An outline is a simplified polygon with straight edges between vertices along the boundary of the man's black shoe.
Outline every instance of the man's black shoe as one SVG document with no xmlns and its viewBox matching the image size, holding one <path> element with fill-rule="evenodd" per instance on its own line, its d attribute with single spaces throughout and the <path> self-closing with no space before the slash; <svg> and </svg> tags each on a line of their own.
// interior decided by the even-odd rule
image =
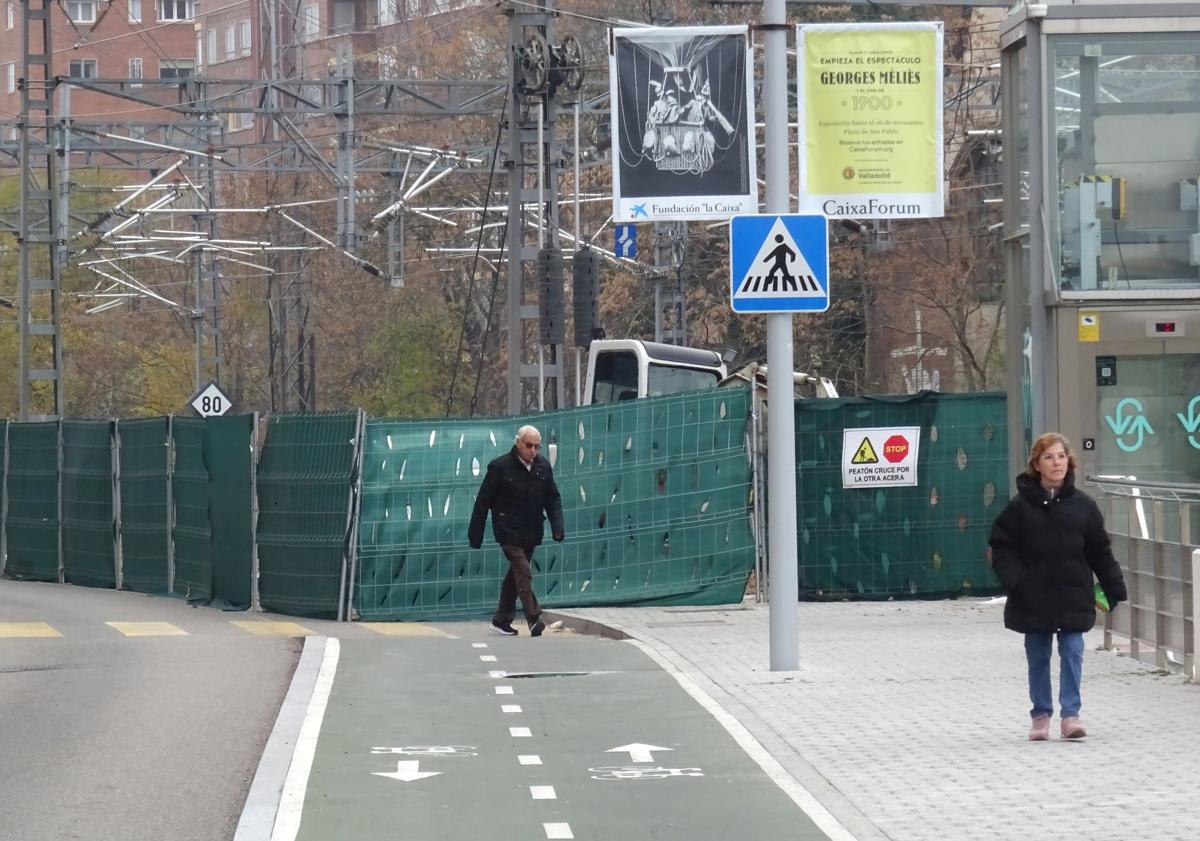
<svg viewBox="0 0 1200 841">
<path fill-rule="evenodd" d="M 544 622 L 539 619 L 530 625 L 530 633 L 532 637 L 538 637 L 542 634 L 546 627 Z"/>
<path fill-rule="evenodd" d="M 517 630 L 512 627 L 511 623 L 499 623 L 493 620 L 490 626 L 490 631 L 496 634 L 508 636 L 513 636 L 518 634 Z"/>
</svg>

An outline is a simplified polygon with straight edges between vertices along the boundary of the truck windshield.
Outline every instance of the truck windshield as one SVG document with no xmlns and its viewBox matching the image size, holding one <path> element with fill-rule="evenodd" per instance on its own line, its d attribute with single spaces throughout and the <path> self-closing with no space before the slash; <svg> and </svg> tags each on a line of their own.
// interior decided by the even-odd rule
<svg viewBox="0 0 1200 841">
<path fill-rule="evenodd" d="M 652 363 L 648 367 L 647 396 L 659 396 L 687 391 L 714 388 L 718 385 L 719 375 L 716 371 L 700 369 L 676 367 Z"/>
<path fill-rule="evenodd" d="M 632 351 L 613 352 L 607 351 L 597 354 L 595 366 L 595 379 L 593 387 L 592 403 L 607 403 L 636 398 L 638 394 L 638 359 Z"/>
</svg>

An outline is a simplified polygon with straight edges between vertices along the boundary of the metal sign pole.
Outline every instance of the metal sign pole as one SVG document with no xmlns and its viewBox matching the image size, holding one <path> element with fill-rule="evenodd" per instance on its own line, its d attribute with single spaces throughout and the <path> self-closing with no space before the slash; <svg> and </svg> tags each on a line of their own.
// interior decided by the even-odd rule
<svg viewBox="0 0 1200 841">
<path fill-rule="evenodd" d="M 798 610 L 798 585 L 796 528 L 795 459 L 793 392 L 793 318 L 791 313 L 767 314 L 767 388 L 775 403 L 768 425 L 768 449 L 773 467 L 768 474 L 768 541 L 770 617 L 770 670 L 775 671 L 797 670 L 799 666 L 797 618 Z M 764 85 L 763 108 L 765 115 L 766 212 L 789 213 L 789 169 L 786 29 L 786 0 L 765 0 L 762 15 L 764 42 Z"/>
</svg>

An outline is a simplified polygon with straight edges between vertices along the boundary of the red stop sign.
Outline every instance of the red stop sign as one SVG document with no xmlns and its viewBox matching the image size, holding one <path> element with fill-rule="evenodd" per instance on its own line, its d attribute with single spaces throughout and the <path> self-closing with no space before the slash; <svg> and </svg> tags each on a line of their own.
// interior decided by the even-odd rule
<svg viewBox="0 0 1200 841">
<path fill-rule="evenodd" d="M 883 451 L 884 456 L 888 462 L 895 463 L 902 461 L 907 455 L 909 451 L 909 445 L 907 439 L 901 435 L 894 435 L 885 440 Z"/>
</svg>

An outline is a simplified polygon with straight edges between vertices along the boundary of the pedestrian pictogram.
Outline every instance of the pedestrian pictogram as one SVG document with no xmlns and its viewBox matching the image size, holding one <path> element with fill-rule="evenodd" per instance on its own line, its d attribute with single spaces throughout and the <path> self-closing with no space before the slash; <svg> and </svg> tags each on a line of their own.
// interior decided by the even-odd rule
<svg viewBox="0 0 1200 841">
<path fill-rule="evenodd" d="M 863 438 L 862 442 L 859 446 L 851 460 L 851 464 L 875 464 L 880 461 L 871 443 L 869 438 Z"/>
<path fill-rule="evenodd" d="M 886 440 L 884 446 L 884 457 L 891 463 L 898 463 L 904 460 L 908 453 L 909 445 L 907 439 L 901 435 L 893 435 Z"/>
<path fill-rule="evenodd" d="M 829 307 L 828 220 L 821 215 L 756 215 L 732 217 L 730 230 L 731 301 L 734 312 L 753 313 L 788 312 L 823 312 Z"/>
</svg>

